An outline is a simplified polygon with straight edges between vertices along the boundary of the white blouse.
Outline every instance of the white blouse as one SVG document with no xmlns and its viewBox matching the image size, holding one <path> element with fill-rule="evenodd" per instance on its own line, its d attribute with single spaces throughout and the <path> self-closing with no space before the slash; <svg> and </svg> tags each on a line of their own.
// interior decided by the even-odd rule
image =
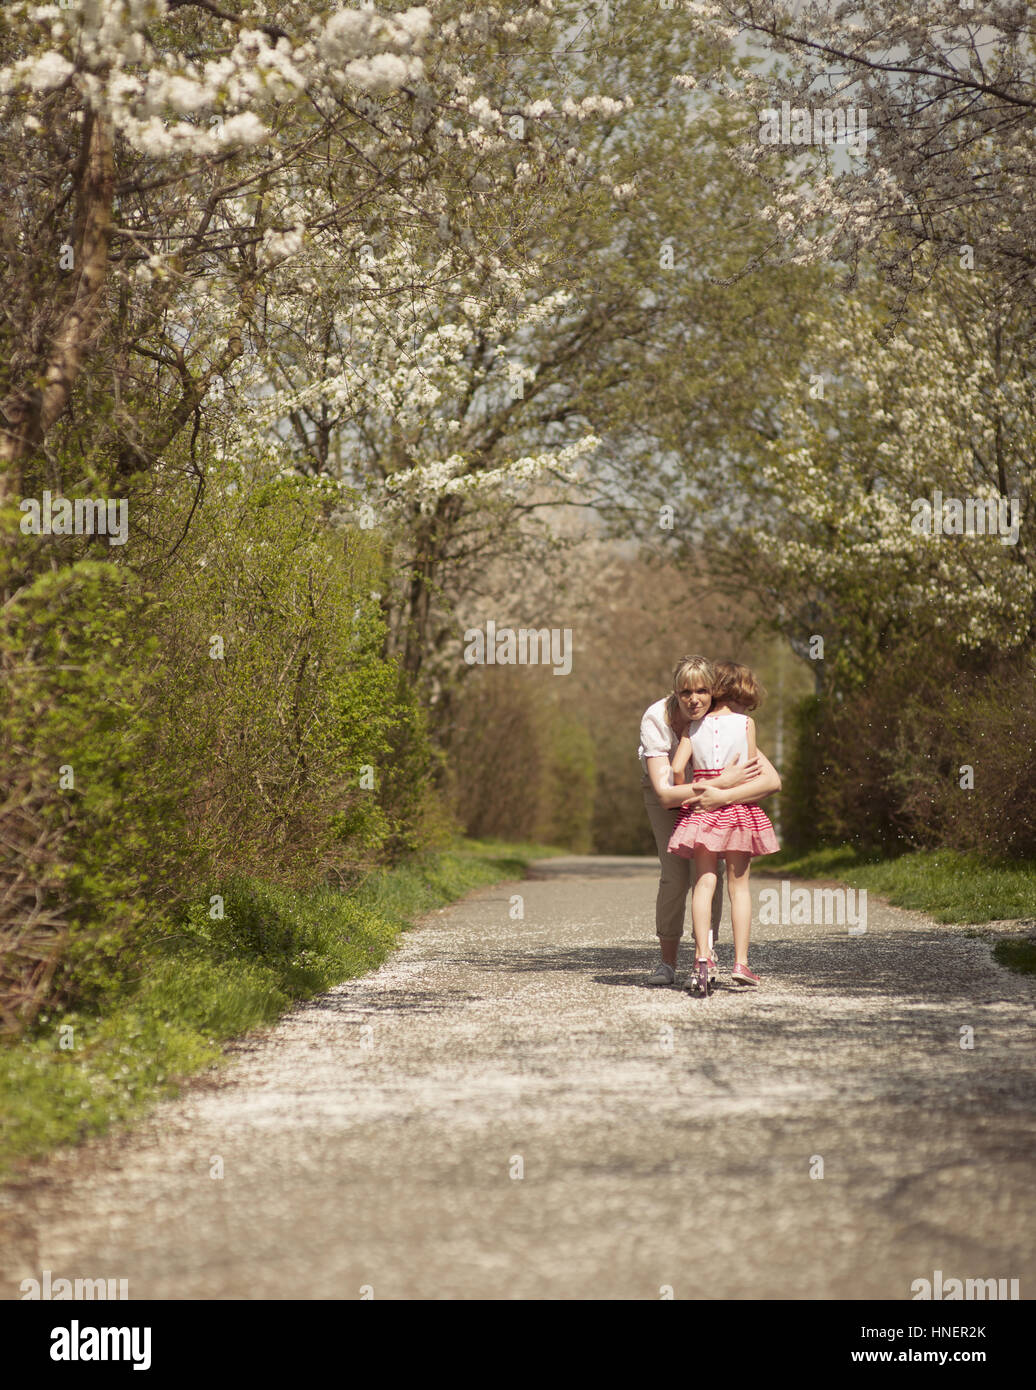
<svg viewBox="0 0 1036 1390">
<path fill-rule="evenodd" d="M 743 762 L 748 760 L 748 717 L 741 714 L 725 713 L 716 715 L 706 714 L 702 719 L 692 722 L 688 729 L 692 750 L 692 766 L 695 771 L 710 770 L 721 770 L 731 762 L 735 755 L 740 755 Z"/>
<path fill-rule="evenodd" d="M 643 715 L 640 728 L 640 743 L 638 754 L 643 772 L 647 775 L 647 757 L 665 756 L 671 762 L 679 742 L 675 733 L 666 722 L 665 709 L 668 697 L 664 697 L 650 706 Z M 672 785 L 670 774 L 667 785 Z"/>
</svg>

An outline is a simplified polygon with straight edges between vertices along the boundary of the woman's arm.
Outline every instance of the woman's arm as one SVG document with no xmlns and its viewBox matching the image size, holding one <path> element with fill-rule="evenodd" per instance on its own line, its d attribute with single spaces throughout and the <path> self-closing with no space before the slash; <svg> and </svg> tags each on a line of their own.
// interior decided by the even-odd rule
<svg viewBox="0 0 1036 1390">
<path fill-rule="evenodd" d="M 761 769 L 758 757 L 750 758 L 747 762 L 741 763 L 741 754 L 737 754 L 726 766 L 720 776 L 705 783 L 698 783 L 699 786 L 709 785 L 723 789 L 734 788 L 759 776 Z"/>
<path fill-rule="evenodd" d="M 671 769 L 668 757 L 648 756 L 646 760 L 648 775 L 652 786 L 662 805 L 670 809 L 693 803 L 705 809 L 712 809 L 725 802 L 717 801 L 707 804 L 701 802 L 699 792 L 704 788 L 724 790 L 754 784 L 759 781 L 759 761 L 743 764 L 736 762 L 729 765 L 718 779 L 691 785 L 673 785 L 670 775 Z M 764 795 L 779 788 L 779 778 L 777 784 L 755 794 Z M 752 797 L 739 799 L 756 799 Z"/>
<path fill-rule="evenodd" d="M 767 758 L 761 752 L 757 752 L 756 759 L 761 769 L 760 774 L 732 788 L 720 785 L 722 779 L 691 784 L 690 790 L 697 794 L 697 806 L 703 810 L 713 810 L 725 805 L 756 801 L 781 790 L 781 779 Z"/>
<path fill-rule="evenodd" d="M 669 809 L 678 808 L 692 798 L 690 786 L 682 785 L 674 785 L 672 781 L 672 769 L 668 757 L 650 756 L 645 759 L 650 782 L 662 806 Z"/>
<path fill-rule="evenodd" d="M 688 795 L 689 789 L 684 786 L 676 787 L 672 784 L 671 765 L 668 756 L 648 756 L 645 760 L 648 775 L 651 785 L 663 806 L 670 807 L 679 806 Z"/>
</svg>

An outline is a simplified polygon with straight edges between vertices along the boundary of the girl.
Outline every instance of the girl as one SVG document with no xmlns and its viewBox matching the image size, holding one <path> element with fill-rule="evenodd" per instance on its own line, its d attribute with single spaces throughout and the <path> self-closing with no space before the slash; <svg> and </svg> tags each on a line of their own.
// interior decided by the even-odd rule
<svg viewBox="0 0 1036 1390">
<path fill-rule="evenodd" d="M 748 879 L 752 856 L 774 853 L 779 847 L 771 822 L 757 804 L 730 804 L 713 811 L 683 811 L 670 839 L 668 852 L 694 859 L 696 878 L 692 901 L 692 918 L 696 948 L 695 970 L 689 988 L 693 994 L 705 996 L 709 993 L 708 933 L 711 902 L 716 883 L 718 855 L 725 856 L 735 952 L 732 982 L 737 986 L 757 987 L 760 978 L 747 968 L 752 906 Z M 746 667 L 725 662 L 716 664 L 711 704 L 707 712 L 691 722 L 678 747 L 672 765 L 674 783 L 682 783 L 688 762 L 693 759 L 694 781 L 716 777 L 736 752 L 745 760 L 756 757 L 755 724 L 746 712 L 758 707 L 762 693 L 753 673 Z"/>
</svg>

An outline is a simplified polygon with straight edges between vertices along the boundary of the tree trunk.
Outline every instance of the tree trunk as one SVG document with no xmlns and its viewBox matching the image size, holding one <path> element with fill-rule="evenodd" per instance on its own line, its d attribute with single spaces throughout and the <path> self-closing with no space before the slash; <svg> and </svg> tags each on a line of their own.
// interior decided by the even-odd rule
<svg viewBox="0 0 1036 1390">
<path fill-rule="evenodd" d="M 76 217 L 73 238 L 75 287 L 47 347 L 41 352 L 43 371 L 32 374 L 43 383 L 39 390 L 25 384 L 4 402 L 5 423 L 0 431 L 0 466 L 6 476 L 6 486 L 0 482 L 7 496 L 20 489 L 20 461 L 33 453 L 44 440 L 48 431 L 66 410 L 89 342 L 96 329 L 106 276 L 113 219 L 114 173 L 111 134 L 102 116 L 90 111 L 84 121 L 84 156 L 76 170 Z"/>
</svg>

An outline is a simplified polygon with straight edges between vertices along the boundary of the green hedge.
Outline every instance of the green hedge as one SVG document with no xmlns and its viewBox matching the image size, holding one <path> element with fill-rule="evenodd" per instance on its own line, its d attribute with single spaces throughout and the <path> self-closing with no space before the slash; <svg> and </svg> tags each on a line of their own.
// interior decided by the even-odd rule
<svg viewBox="0 0 1036 1390">
<path fill-rule="evenodd" d="M 333 483 L 278 474 L 269 458 L 235 470 L 221 461 L 194 473 L 172 463 L 139 481 L 130 495 L 130 543 L 109 548 L 104 538 L 6 535 L 5 559 L 10 600 L 0 609 L 0 837 L 7 847 L 0 869 L 0 1032 L 18 1032 L 45 1006 L 89 1006 L 135 972 L 144 935 L 183 906 L 188 887 L 247 876 L 292 889 L 328 881 L 347 887 L 380 863 L 449 834 L 431 788 L 431 756 L 422 712 L 394 662 L 384 656 L 385 628 L 379 598 L 384 559 L 371 534 L 330 524 L 341 496 Z"/>
</svg>

